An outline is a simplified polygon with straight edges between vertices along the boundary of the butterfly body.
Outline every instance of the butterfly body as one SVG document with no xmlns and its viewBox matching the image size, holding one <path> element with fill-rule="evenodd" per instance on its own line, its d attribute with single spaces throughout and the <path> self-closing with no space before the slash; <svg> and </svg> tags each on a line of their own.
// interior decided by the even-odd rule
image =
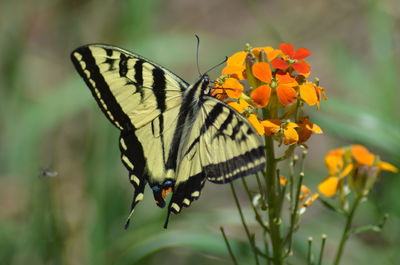
<svg viewBox="0 0 400 265">
<path fill-rule="evenodd" d="M 223 102 L 209 95 L 209 77 L 203 74 L 192 86 L 168 70 L 138 55 L 117 47 L 103 44 L 92 44 L 77 48 L 70 56 L 78 72 L 89 87 L 100 108 L 106 116 L 121 132 L 119 142 L 121 153 L 121 160 L 129 172 L 129 179 L 134 188 L 134 193 L 131 208 L 131 213 L 138 202 L 143 199 L 143 195 L 146 184 L 150 186 L 158 206 L 165 207 L 165 197 L 169 190 L 173 192 L 168 208 L 168 217 L 170 212 L 179 213 L 183 207 L 187 207 L 198 198 L 206 180 L 216 183 L 227 183 L 239 177 L 255 174 L 265 168 L 264 146 L 258 135 L 244 117 Z"/>
</svg>

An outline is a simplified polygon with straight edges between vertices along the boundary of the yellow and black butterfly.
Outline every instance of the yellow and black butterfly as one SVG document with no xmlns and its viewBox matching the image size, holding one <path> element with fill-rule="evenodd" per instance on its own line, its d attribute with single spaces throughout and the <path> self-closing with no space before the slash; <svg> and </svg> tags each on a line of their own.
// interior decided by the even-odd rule
<svg viewBox="0 0 400 265">
<path fill-rule="evenodd" d="M 142 199 L 146 183 L 150 186 L 159 207 L 165 207 L 165 195 L 172 189 L 173 193 L 168 206 L 168 215 L 164 227 L 167 227 L 170 212 L 179 213 L 183 207 L 187 207 L 198 198 L 206 180 L 215 183 L 226 183 L 238 178 L 257 173 L 265 168 L 266 163 L 263 142 L 253 128 L 243 116 L 223 102 L 210 96 L 209 78 L 205 73 L 192 85 L 166 69 L 136 54 L 114 46 L 102 44 L 92 44 L 77 48 L 71 55 L 73 64 L 90 89 L 99 106 L 106 116 L 121 132 L 119 142 L 121 153 L 121 160 L 129 172 L 129 179 L 134 188 L 131 210 L 126 226 L 127 227 L 135 206 Z"/>
</svg>

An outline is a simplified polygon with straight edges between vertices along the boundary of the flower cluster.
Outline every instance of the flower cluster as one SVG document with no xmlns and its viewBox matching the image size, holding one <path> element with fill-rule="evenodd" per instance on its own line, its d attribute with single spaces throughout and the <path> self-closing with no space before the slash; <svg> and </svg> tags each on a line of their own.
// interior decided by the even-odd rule
<svg viewBox="0 0 400 265">
<path fill-rule="evenodd" d="M 379 157 L 371 153 L 363 145 L 353 145 L 351 146 L 332 150 L 325 156 L 325 162 L 329 172 L 329 176 L 321 183 L 318 188 L 321 193 L 326 196 L 332 196 L 338 193 L 342 199 L 347 194 L 350 189 L 361 195 L 367 195 L 369 191 L 373 186 L 376 181 L 380 171 L 383 170 L 394 172 L 398 172 L 398 169 L 389 163 L 381 161 Z"/>
<path fill-rule="evenodd" d="M 266 47 L 251 48 L 248 44 L 245 51 L 237 52 L 228 58 L 226 67 L 222 70 L 222 74 L 215 82 L 213 94 L 220 99 L 225 101 L 233 108 L 245 115 L 260 135 L 273 135 L 276 140 L 287 145 L 305 143 L 313 133 L 322 134 L 321 128 L 310 121 L 308 117 L 303 114 L 302 108 L 305 104 L 320 107 L 321 98 L 326 99 L 324 91 L 317 79 L 312 82 L 308 80 L 311 68 L 305 59 L 312 53 L 304 48 L 295 49 L 291 44 L 281 43 L 278 48 Z M 261 115 L 268 119 L 260 119 Z"/>
</svg>

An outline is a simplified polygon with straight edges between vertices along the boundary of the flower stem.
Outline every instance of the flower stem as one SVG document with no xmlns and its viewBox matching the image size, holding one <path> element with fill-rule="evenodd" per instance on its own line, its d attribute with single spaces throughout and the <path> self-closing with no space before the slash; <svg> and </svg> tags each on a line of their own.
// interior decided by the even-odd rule
<svg viewBox="0 0 400 265">
<path fill-rule="evenodd" d="M 255 240 L 249 230 L 242 211 L 238 198 L 235 190 L 234 185 L 231 181 L 230 184 L 230 185 L 233 196 L 238 210 L 243 227 L 244 228 L 249 241 L 251 247 L 254 254 L 256 264 L 259 265 L 258 254 L 256 250 Z"/>
<path fill-rule="evenodd" d="M 227 247 L 232 260 L 235 265 L 238 265 L 238 263 L 234 255 L 228 240 L 227 238 L 224 230 L 223 227 L 220 227 L 221 232 L 222 234 Z"/>
<path fill-rule="evenodd" d="M 270 236 L 272 248 L 274 265 L 282 265 L 282 242 L 280 230 L 280 220 L 278 202 L 275 200 L 279 197 L 277 191 L 276 165 L 273 140 L 271 136 L 266 136 L 265 139 L 266 148 L 267 164 L 267 168 L 265 176 L 266 188 L 267 193 L 266 196 L 268 204 L 268 212 L 270 231 Z"/>
<path fill-rule="evenodd" d="M 349 234 L 351 227 L 354 215 L 355 212 L 362 199 L 365 196 L 361 195 L 358 195 L 354 201 L 351 209 L 347 217 L 346 225 L 345 225 L 340 242 L 337 253 L 333 264 L 335 265 L 339 265 L 340 264 L 340 260 L 342 256 L 344 248 L 346 242 L 349 237 Z"/>
</svg>

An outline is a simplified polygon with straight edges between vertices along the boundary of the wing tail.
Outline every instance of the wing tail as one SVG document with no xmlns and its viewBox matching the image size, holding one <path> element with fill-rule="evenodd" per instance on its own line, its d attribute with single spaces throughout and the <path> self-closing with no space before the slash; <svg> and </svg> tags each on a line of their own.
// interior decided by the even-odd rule
<svg viewBox="0 0 400 265">
<path fill-rule="evenodd" d="M 143 178 L 139 183 L 139 185 L 133 184 L 135 189 L 134 192 L 131 205 L 130 212 L 128 216 L 127 220 L 124 227 L 126 229 L 128 229 L 132 215 L 138 202 L 140 202 L 143 198 L 143 197 L 145 186 L 147 182 L 145 178 Z M 136 176 L 134 175 L 130 175 L 130 179 L 134 178 Z"/>
</svg>

